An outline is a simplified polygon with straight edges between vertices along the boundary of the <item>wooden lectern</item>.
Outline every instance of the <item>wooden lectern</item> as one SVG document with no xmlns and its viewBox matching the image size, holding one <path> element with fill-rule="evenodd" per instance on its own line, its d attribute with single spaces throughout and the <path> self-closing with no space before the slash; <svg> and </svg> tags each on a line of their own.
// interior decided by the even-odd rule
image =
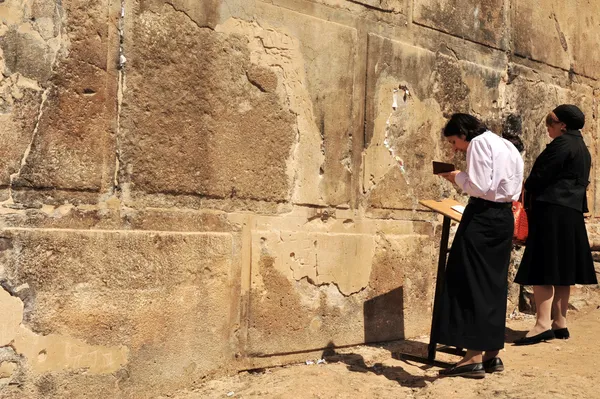
<svg viewBox="0 0 600 399">
<path fill-rule="evenodd" d="M 402 354 L 401 357 L 405 358 L 408 360 L 426 361 L 426 363 L 434 364 L 436 355 L 438 334 L 436 327 L 438 322 L 442 292 L 445 284 L 446 266 L 446 262 L 449 251 L 448 245 L 451 221 L 460 222 L 462 214 L 453 209 L 452 206 L 463 206 L 460 203 L 452 199 L 444 199 L 440 201 L 432 200 L 422 200 L 418 202 L 424 206 L 443 216 L 443 223 L 439 254 L 436 284 L 432 315 L 432 321 L 430 337 L 430 341 L 428 347 L 428 355 L 427 359 L 416 356 Z M 458 354 L 462 352 L 462 348 L 457 348 L 455 353 Z"/>
</svg>

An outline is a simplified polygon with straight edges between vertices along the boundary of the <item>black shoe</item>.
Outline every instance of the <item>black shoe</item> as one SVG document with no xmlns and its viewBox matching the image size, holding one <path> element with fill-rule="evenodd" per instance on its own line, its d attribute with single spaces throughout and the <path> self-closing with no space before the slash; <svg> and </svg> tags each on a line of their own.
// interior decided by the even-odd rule
<svg viewBox="0 0 600 399">
<path fill-rule="evenodd" d="M 514 345 L 518 346 L 536 344 L 545 341 L 551 340 L 555 338 L 555 333 L 551 330 L 547 330 L 537 335 L 530 337 L 524 337 L 515 341 Z"/>
<path fill-rule="evenodd" d="M 497 357 L 495 357 L 483 362 L 482 364 L 486 373 L 488 373 L 499 372 L 504 371 L 504 367 L 503 363 L 501 359 Z"/>
<path fill-rule="evenodd" d="M 553 331 L 555 335 L 555 338 L 560 339 L 568 339 L 570 338 L 570 334 L 568 328 L 563 328 L 554 330 Z"/>
<path fill-rule="evenodd" d="M 458 376 L 466 378 L 485 378 L 485 370 L 482 363 L 475 363 L 457 367 L 456 366 L 443 370 L 438 371 L 440 376 L 451 377 Z"/>
</svg>

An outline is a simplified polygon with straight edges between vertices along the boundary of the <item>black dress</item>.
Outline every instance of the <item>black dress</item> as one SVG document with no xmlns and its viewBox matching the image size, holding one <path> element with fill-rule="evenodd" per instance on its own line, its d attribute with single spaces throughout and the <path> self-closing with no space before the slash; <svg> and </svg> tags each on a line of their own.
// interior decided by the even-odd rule
<svg viewBox="0 0 600 399">
<path fill-rule="evenodd" d="M 479 199 L 471 199 L 464 212 L 452 245 L 447 263 L 446 276 L 438 321 L 436 327 L 438 343 L 472 350 L 489 351 L 500 349 L 504 347 L 508 269 L 512 247 L 512 237 L 514 226 L 514 221 L 510 203 L 496 203 Z"/>
<path fill-rule="evenodd" d="M 526 192 L 530 197 L 528 209 L 529 233 L 526 243 L 526 248 L 514 282 L 524 285 L 554 285 L 597 284 L 597 280 L 584 220 L 583 213 L 588 211 L 587 207 L 586 190 L 588 183 L 591 165 L 591 156 L 578 129 L 567 132 L 551 142 L 536 160 L 529 177 L 525 183 Z"/>
</svg>

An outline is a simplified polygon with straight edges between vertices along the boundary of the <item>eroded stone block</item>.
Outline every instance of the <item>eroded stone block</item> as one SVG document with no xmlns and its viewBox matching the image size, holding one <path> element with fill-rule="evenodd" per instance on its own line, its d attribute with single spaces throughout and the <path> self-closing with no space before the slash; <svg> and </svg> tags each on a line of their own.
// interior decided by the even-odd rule
<svg viewBox="0 0 600 399">
<path fill-rule="evenodd" d="M 369 64 L 367 72 L 367 137 L 369 141 L 364 160 L 364 174 L 363 187 L 369 206 L 374 208 L 417 209 L 419 199 L 438 198 L 456 194 L 453 188 L 431 172 L 431 160 L 451 161 L 461 168 L 464 164 L 464 156 L 453 154 L 441 133 L 447 117 L 456 112 L 481 112 L 480 117 L 486 122 L 495 121 L 499 116 L 501 71 L 480 67 L 473 63 L 459 60 L 451 55 L 436 53 L 380 37 L 376 35 L 369 35 Z M 406 173 L 402 174 L 395 156 L 403 162 Z M 392 147 L 392 154 L 387 147 Z"/>
<path fill-rule="evenodd" d="M 231 260 L 232 236 L 226 233 L 196 233 L 184 234 L 98 231 L 92 232 L 75 232 L 66 230 L 6 230 L 12 237 L 13 248 L 3 253 L 8 262 L 5 267 L 7 275 L 15 285 L 26 283 L 35 290 L 60 290 L 80 288 L 95 289 L 138 289 L 171 288 L 181 285 L 197 285 L 206 279 L 226 277 Z"/>
<path fill-rule="evenodd" d="M 101 374 L 115 372 L 127 363 L 128 348 L 124 347 L 99 347 L 89 345 L 82 341 L 56 335 L 39 336 L 21 325 L 13 345 L 16 352 L 26 357 L 30 366 L 34 372 L 40 374 L 51 371 L 72 371 L 84 369 L 91 374 Z"/>
<path fill-rule="evenodd" d="M 127 27 L 126 37 L 128 49 L 128 87 L 125 93 L 123 122 L 123 180 L 129 183 L 133 194 L 194 194 L 218 198 L 244 198 L 273 201 L 286 201 L 290 194 L 290 182 L 286 170 L 286 161 L 289 156 L 294 138 L 293 117 L 280 103 L 277 94 L 269 91 L 278 79 L 271 70 L 251 63 L 247 40 L 241 36 L 220 34 L 208 29 L 201 29 L 183 13 L 175 11 L 171 6 L 164 6 L 159 13 L 145 12 L 132 16 L 133 23 Z"/>
<path fill-rule="evenodd" d="M 87 369 L 89 373 L 110 373 L 125 367 L 129 375 L 127 385 L 133 387 L 145 386 L 165 392 L 185 387 L 211 371 L 232 364 L 237 346 L 235 330 L 239 322 L 239 271 L 231 233 L 159 233 L 114 231 L 32 230 L 13 229 L 4 231 L 4 236 L 12 236 L 12 247 L 2 252 L 3 277 L 15 285 L 27 283 L 32 293 L 23 324 L 30 332 L 23 331 L 15 347 L 32 365 L 37 372 Z"/>
<path fill-rule="evenodd" d="M 146 194 L 188 194 L 223 199 L 237 198 L 270 201 L 336 205 L 349 203 L 351 168 L 350 151 L 354 112 L 352 106 L 356 33 L 353 29 L 261 3 L 259 24 L 231 18 L 218 25 L 215 32 L 200 28 L 184 14 L 155 4 L 153 10 L 159 10 L 161 17 L 151 12 L 140 12 L 126 37 L 137 37 L 128 45 L 130 60 L 123 118 L 124 167 L 123 174 L 134 196 Z M 188 29 L 189 43 L 181 45 L 182 35 L 170 35 L 167 29 Z M 148 113 L 153 113 L 152 126 L 145 126 Z M 166 127 L 178 133 L 165 138 Z M 196 65 L 198 59 L 207 64 L 200 68 Z M 201 85 L 203 90 L 195 90 L 195 85 Z M 163 79 L 164 74 L 170 75 L 170 80 Z M 172 60 L 165 64 L 161 59 Z"/>
<path fill-rule="evenodd" d="M 595 78 L 600 77 L 600 55 L 596 50 L 600 34 L 599 16 L 600 4 L 582 0 L 575 0 L 567 3 L 557 0 L 541 2 L 533 2 L 525 0 L 517 0 L 513 6 L 514 46 L 517 54 L 568 70 L 572 68 L 576 72 Z"/>
<path fill-rule="evenodd" d="M 37 125 L 35 132 L 29 127 L 27 136 L 32 144 L 23 165 L 14 182 L 16 201 L 30 202 L 41 195 L 28 190 L 20 193 L 18 189 L 55 189 L 70 191 L 70 198 L 77 198 L 77 192 L 99 192 L 108 185 L 114 161 L 113 147 L 109 143 L 116 114 L 116 63 L 111 66 L 108 48 L 117 48 L 116 38 L 109 34 L 109 1 L 91 3 L 78 0 L 70 0 L 57 5 L 64 17 L 64 23 L 72 28 L 63 32 L 64 26 L 56 25 L 56 35 L 65 33 L 65 40 L 61 40 L 54 56 L 46 55 L 43 59 L 53 61 L 51 65 L 35 62 L 43 71 L 29 74 L 44 88 L 43 97 L 37 117 Z M 44 9 L 39 2 L 34 10 L 44 17 Z M 45 201 L 52 202 L 52 193 L 41 194 Z M 60 18 L 46 16 L 48 22 L 60 23 Z M 18 64 L 9 65 L 9 69 L 20 68 Z M 7 60 L 12 57 L 4 49 Z M 46 26 L 48 32 L 53 31 L 52 26 Z M 13 53 L 20 50 L 8 48 Z"/>
<path fill-rule="evenodd" d="M 503 49 L 507 46 L 507 33 L 505 18 L 505 2 L 501 0 L 487 0 L 483 1 L 469 0 L 414 0 L 414 21 L 420 24 L 480 43 Z"/>
<path fill-rule="evenodd" d="M 254 232 L 252 255 L 252 280 L 250 294 L 250 318 L 248 342 L 250 354 L 269 354 L 321 348 L 331 344 L 346 345 L 358 342 L 372 342 L 404 338 L 405 334 L 406 301 L 417 310 L 411 310 L 409 334 L 424 333 L 423 324 L 416 315 L 423 317 L 423 311 L 428 312 L 428 300 L 431 294 L 432 248 L 430 237 L 416 235 L 396 236 L 379 236 L 296 232 Z M 362 288 L 352 293 L 353 286 Z"/>
</svg>

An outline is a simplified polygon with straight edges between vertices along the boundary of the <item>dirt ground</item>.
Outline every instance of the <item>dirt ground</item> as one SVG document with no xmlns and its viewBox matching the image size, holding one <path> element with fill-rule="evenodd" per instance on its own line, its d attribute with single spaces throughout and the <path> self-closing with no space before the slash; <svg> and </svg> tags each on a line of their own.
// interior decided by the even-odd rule
<svg viewBox="0 0 600 399">
<path fill-rule="evenodd" d="M 502 373 L 488 374 L 484 379 L 478 380 L 459 378 L 437 378 L 439 367 L 429 366 L 406 360 L 398 360 L 398 352 L 425 354 L 428 337 L 412 342 L 405 341 L 375 346 L 360 346 L 336 350 L 325 354 L 326 364 L 301 364 L 269 369 L 253 373 L 243 372 L 237 375 L 206 382 L 193 392 L 183 392 L 175 396 L 179 399 L 224 398 L 390 398 L 600 398 L 600 392 L 598 371 L 600 364 L 600 309 L 596 304 L 583 310 L 569 313 L 571 340 L 556 340 L 531 346 L 515 347 L 510 343 L 524 335 L 533 322 L 532 316 L 507 321 L 506 346 L 500 355 L 507 369 Z M 460 357 L 445 353 L 438 353 L 438 360 L 454 363 Z"/>
</svg>

